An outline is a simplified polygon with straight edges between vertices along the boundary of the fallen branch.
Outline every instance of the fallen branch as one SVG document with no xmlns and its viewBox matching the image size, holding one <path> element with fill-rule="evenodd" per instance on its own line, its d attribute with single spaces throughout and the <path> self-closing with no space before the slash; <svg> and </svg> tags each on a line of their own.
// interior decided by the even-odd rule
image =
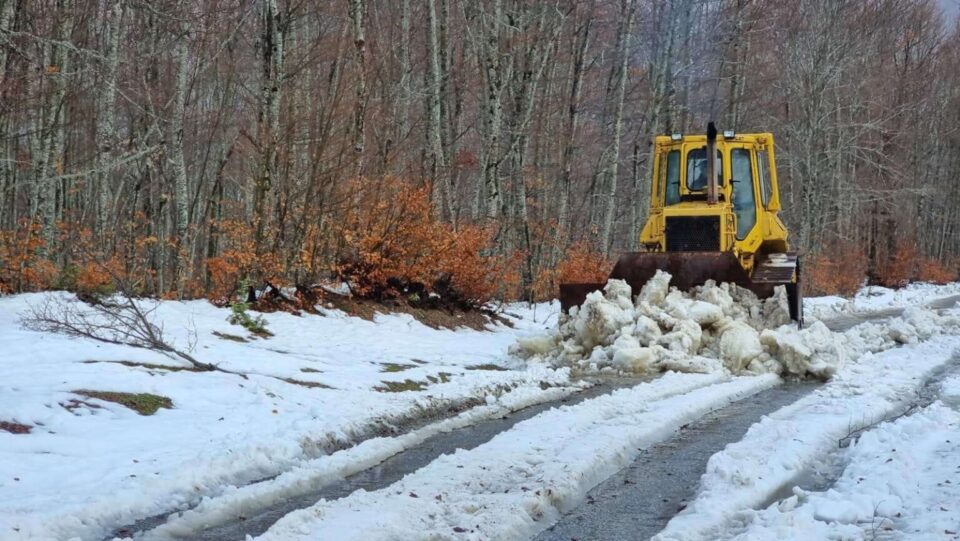
<svg viewBox="0 0 960 541">
<path fill-rule="evenodd" d="M 25 328 L 40 331 L 52 332 L 96 340 L 102 342 L 128 346 L 156 351 L 172 358 L 178 358 L 189 363 L 197 370 L 210 371 L 219 370 L 215 365 L 201 362 L 188 353 L 175 347 L 165 338 L 163 328 L 153 322 L 152 315 L 158 304 L 145 309 L 135 300 L 123 294 L 105 299 L 95 299 L 85 303 L 78 298 L 65 298 L 61 296 L 49 296 L 40 305 L 32 306 L 29 313 L 21 321 Z"/>
</svg>

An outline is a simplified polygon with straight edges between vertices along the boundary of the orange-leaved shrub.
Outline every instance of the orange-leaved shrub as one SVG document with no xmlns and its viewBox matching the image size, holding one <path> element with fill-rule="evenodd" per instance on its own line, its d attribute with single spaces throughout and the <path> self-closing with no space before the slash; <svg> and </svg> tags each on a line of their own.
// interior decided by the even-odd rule
<svg viewBox="0 0 960 541">
<path fill-rule="evenodd" d="M 868 259 L 864 251 L 851 243 L 839 243 L 832 245 L 830 254 L 824 253 L 804 256 L 801 269 L 804 295 L 810 296 L 821 295 L 854 295 L 864 282 L 868 265 Z"/>
<path fill-rule="evenodd" d="M 923 258 L 919 261 L 916 279 L 920 281 L 938 284 L 945 284 L 957 280 L 957 263 L 946 264 L 934 258 Z"/>
<path fill-rule="evenodd" d="M 356 295 L 379 300 L 402 297 L 415 302 L 426 302 L 432 293 L 449 301 L 472 305 L 482 304 L 496 295 L 508 272 L 505 260 L 489 251 L 493 229 L 477 225 L 461 225 L 457 228 L 437 218 L 431 210 L 429 186 L 418 186 L 393 176 L 375 180 L 359 179 L 345 184 L 346 216 L 336 225 L 339 242 L 334 273 L 349 284 Z"/>
<path fill-rule="evenodd" d="M 534 285 L 535 296 L 539 300 L 552 299 L 557 298 L 560 283 L 605 283 L 613 266 L 612 260 L 584 241 L 579 241 L 566 248 L 561 259 L 555 267 L 541 269 L 536 278 Z"/>
<path fill-rule="evenodd" d="M 0 231 L 0 293 L 7 293 L 42 290 L 52 287 L 57 277 L 56 267 L 45 255 L 46 242 L 43 238 L 41 224 L 28 220 L 21 220 L 16 229 Z"/>
<path fill-rule="evenodd" d="M 207 298 L 216 305 L 227 305 L 237 292 L 243 279 L 258 277 L 273 282 L 282 274 L 282 267 L 275 252 L 257 253 L 254 225 L 237 220 L 223 220 L 214 224 L 221 246 L 220 255 L 206 259 L 206 267 L 208 274 Z"/>
<path fill-rule="evenodd" d="M 897 242 L 892 252 L 878 258 L 874 275 L 876 282 L 887 287 L 902 287 L 917 276 L 919 259 L 916 247 L 912 243 Z"/>
<path fill-rule="evenodd" d="M 80 265 L 76 277 L 73 289 L 79 293 L 96 294 L 109 294 L 114 292 L 115 280 L 125 277 L 125 270 L 122 263 L 118 257 L 114 256 L 104 261 L 89 260 Z"/>
</svg>

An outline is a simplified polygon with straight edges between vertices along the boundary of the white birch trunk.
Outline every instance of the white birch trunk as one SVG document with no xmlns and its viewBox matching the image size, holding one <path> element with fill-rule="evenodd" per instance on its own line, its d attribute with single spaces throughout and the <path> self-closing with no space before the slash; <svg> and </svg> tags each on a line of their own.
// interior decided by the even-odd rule
<svg viewBox="0 0 960 541">
<path fill-rule="evenodd" d="M 611 161 L 606 172 L 608 178 L 605 209 L 601 232 L 600 247 L 604 253 L 608 253 L 611 247 L 611 241 L 616 203 L 617 184 L 619 169 L 620 150 L 623 127 L 623 113 L 629 63 L 629 57 L 632 29 L 635 10 L 633 0 L 624 0 L 622 4 L 622 12 L 626 19 L 622 26 L 622 36 L 620 40 L 620 48 L 618 52 L 619 72 L 616 89 L 616 99 L 611 156 Z"/>
</svg>

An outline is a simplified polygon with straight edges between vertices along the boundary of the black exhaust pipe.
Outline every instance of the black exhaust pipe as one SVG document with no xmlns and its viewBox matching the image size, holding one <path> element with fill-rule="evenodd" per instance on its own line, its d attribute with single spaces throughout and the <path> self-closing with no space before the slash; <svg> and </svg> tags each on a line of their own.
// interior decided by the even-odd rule
<svg viewBox="0 0 960 541">
<path fill-rule="evenodd" d="M 718 132 L 714 122 L 710 120 L 707 127 L 707 147 L 706 149 L 708 186 L 707 187 L 708 204 L 713 205 L 718 203 L 718 187 L 716 165 L 716 141 Z"/>
</svg>

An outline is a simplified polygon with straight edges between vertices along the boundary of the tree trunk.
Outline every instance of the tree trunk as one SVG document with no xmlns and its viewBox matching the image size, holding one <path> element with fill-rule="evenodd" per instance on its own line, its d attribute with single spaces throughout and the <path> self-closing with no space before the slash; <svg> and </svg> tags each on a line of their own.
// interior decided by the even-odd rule
<svg viewBox="0 0 960 541">
<path fill-rule="evenodd" d="M 441 128 L 441 87 L 443 74 L 441 73 L 437 17 L 434 0 L 427 0 L 428 22 L 428 29 L 429 85 L 428 114 L 429 120 L 431 167 L 431 203 L 434 214 L 439 217 L 443 217 L 447 178 Z"/>
<path fill-rule="evenodd" d="M 169 155 L 175 183 L 176 233 L 179 250 L 176 267 L 178 276 L 178 292 L 182 297 L 185 281 L 192 261 L 193 247 L 188 232 L 190 221 L 189 211 L 190 199 L 190 188 L 187 176 L 186 161 L 184 153 L 184 121 L 187 98 L 187 75 L 189 64 L 188 46 L 191 32 L 187 16 L 182 16 L 180 20 L 180 29 L 175 54 L 176 70 L 173 108 L 171 116 L 169 142 L 170 140 Z M 181 12 L 185 11 L 188 3 L 180 1 Z"/>
<path fill-rule="evenodd" d="M 354 35 L 355 55 L 357 66 L 357 76 L 356 101 L 354 111 L 354 148 L 356 163 L 354 175 L 359 178 L 363 173 L 363 163 L 365 140 L 365 113 L 367 97 L 366 78 L 366 56 L 365 33 L 365 0 L 351 0 L 350 16 L 353 24 Z"/>
<path fill-rule="evenodd" d="M 279 120 L 284 50 L 283 46 L 282 17 L 278 10 L 277 0 L 261 0 L 261 35 L 260 39 L 261 69 L 260 107 L 258 115 L 259 133 L 258 142 L 260 149 L 260 163 L 254 189 L 254 215 L 256 252 L 262 254 L 265 228 L 267 222 L 266 209 L 268 208 L 266 200 L 273 183 L 276 172 L 279 140 Z"/>
<path fill-rule="evenodd" d="M 102 82 L 102 92 L 98 94 L 96 137 L 96 169 L 95 190 L 99 197 L 96 203 L 96 223 L 98 229 L 103 230 L 108 227 L 108 221 L 115 213 L 113 207 L 113 192 L 111 164 L 116 148 L 116 107 L 117 83 L 124 12 L 126 4 L 126 0 L 113 0 L 107 10 L 107 19 L 104 26 L 107 43 Z"/>
<path fill-rule="evenodd" d="M 621 7 L 621 16 L 624 22 L 621 26 L 617 56 L 619 63 L 619 72 L 616 87 L 614 122 L 609 164 L 606 170 L 607 180 L 606 206 L 602 225 L 600 241 L 600 249 L 605 253 L 610 253 L 614 218 L 616 207 L 617 184 L 619 169 L 620 150 L 623 127 L 623 114 L 628 74 L 630 46 L 633 22 L 635 12 L 634 0 L 622 0 Z"/>
<path fill-rule="evenodd" d="M 581 35 L 576 47 L 573 64 L 572 82 L 568 101 L 565 140 L 561 161 L 561 169 L 557 221 L 557 228 L 555 232 L 555 244 L 559 254 L 569 239 L 570 229 L 569 201 L 573 174 L 572 169 L 576 154 L 576 141 L 580 116 L 580 104 L 584 77 L 586 53 L 589 47 L 590 37 L 591 18 L 588 16 L 580 31 Z"/>
</svg>

